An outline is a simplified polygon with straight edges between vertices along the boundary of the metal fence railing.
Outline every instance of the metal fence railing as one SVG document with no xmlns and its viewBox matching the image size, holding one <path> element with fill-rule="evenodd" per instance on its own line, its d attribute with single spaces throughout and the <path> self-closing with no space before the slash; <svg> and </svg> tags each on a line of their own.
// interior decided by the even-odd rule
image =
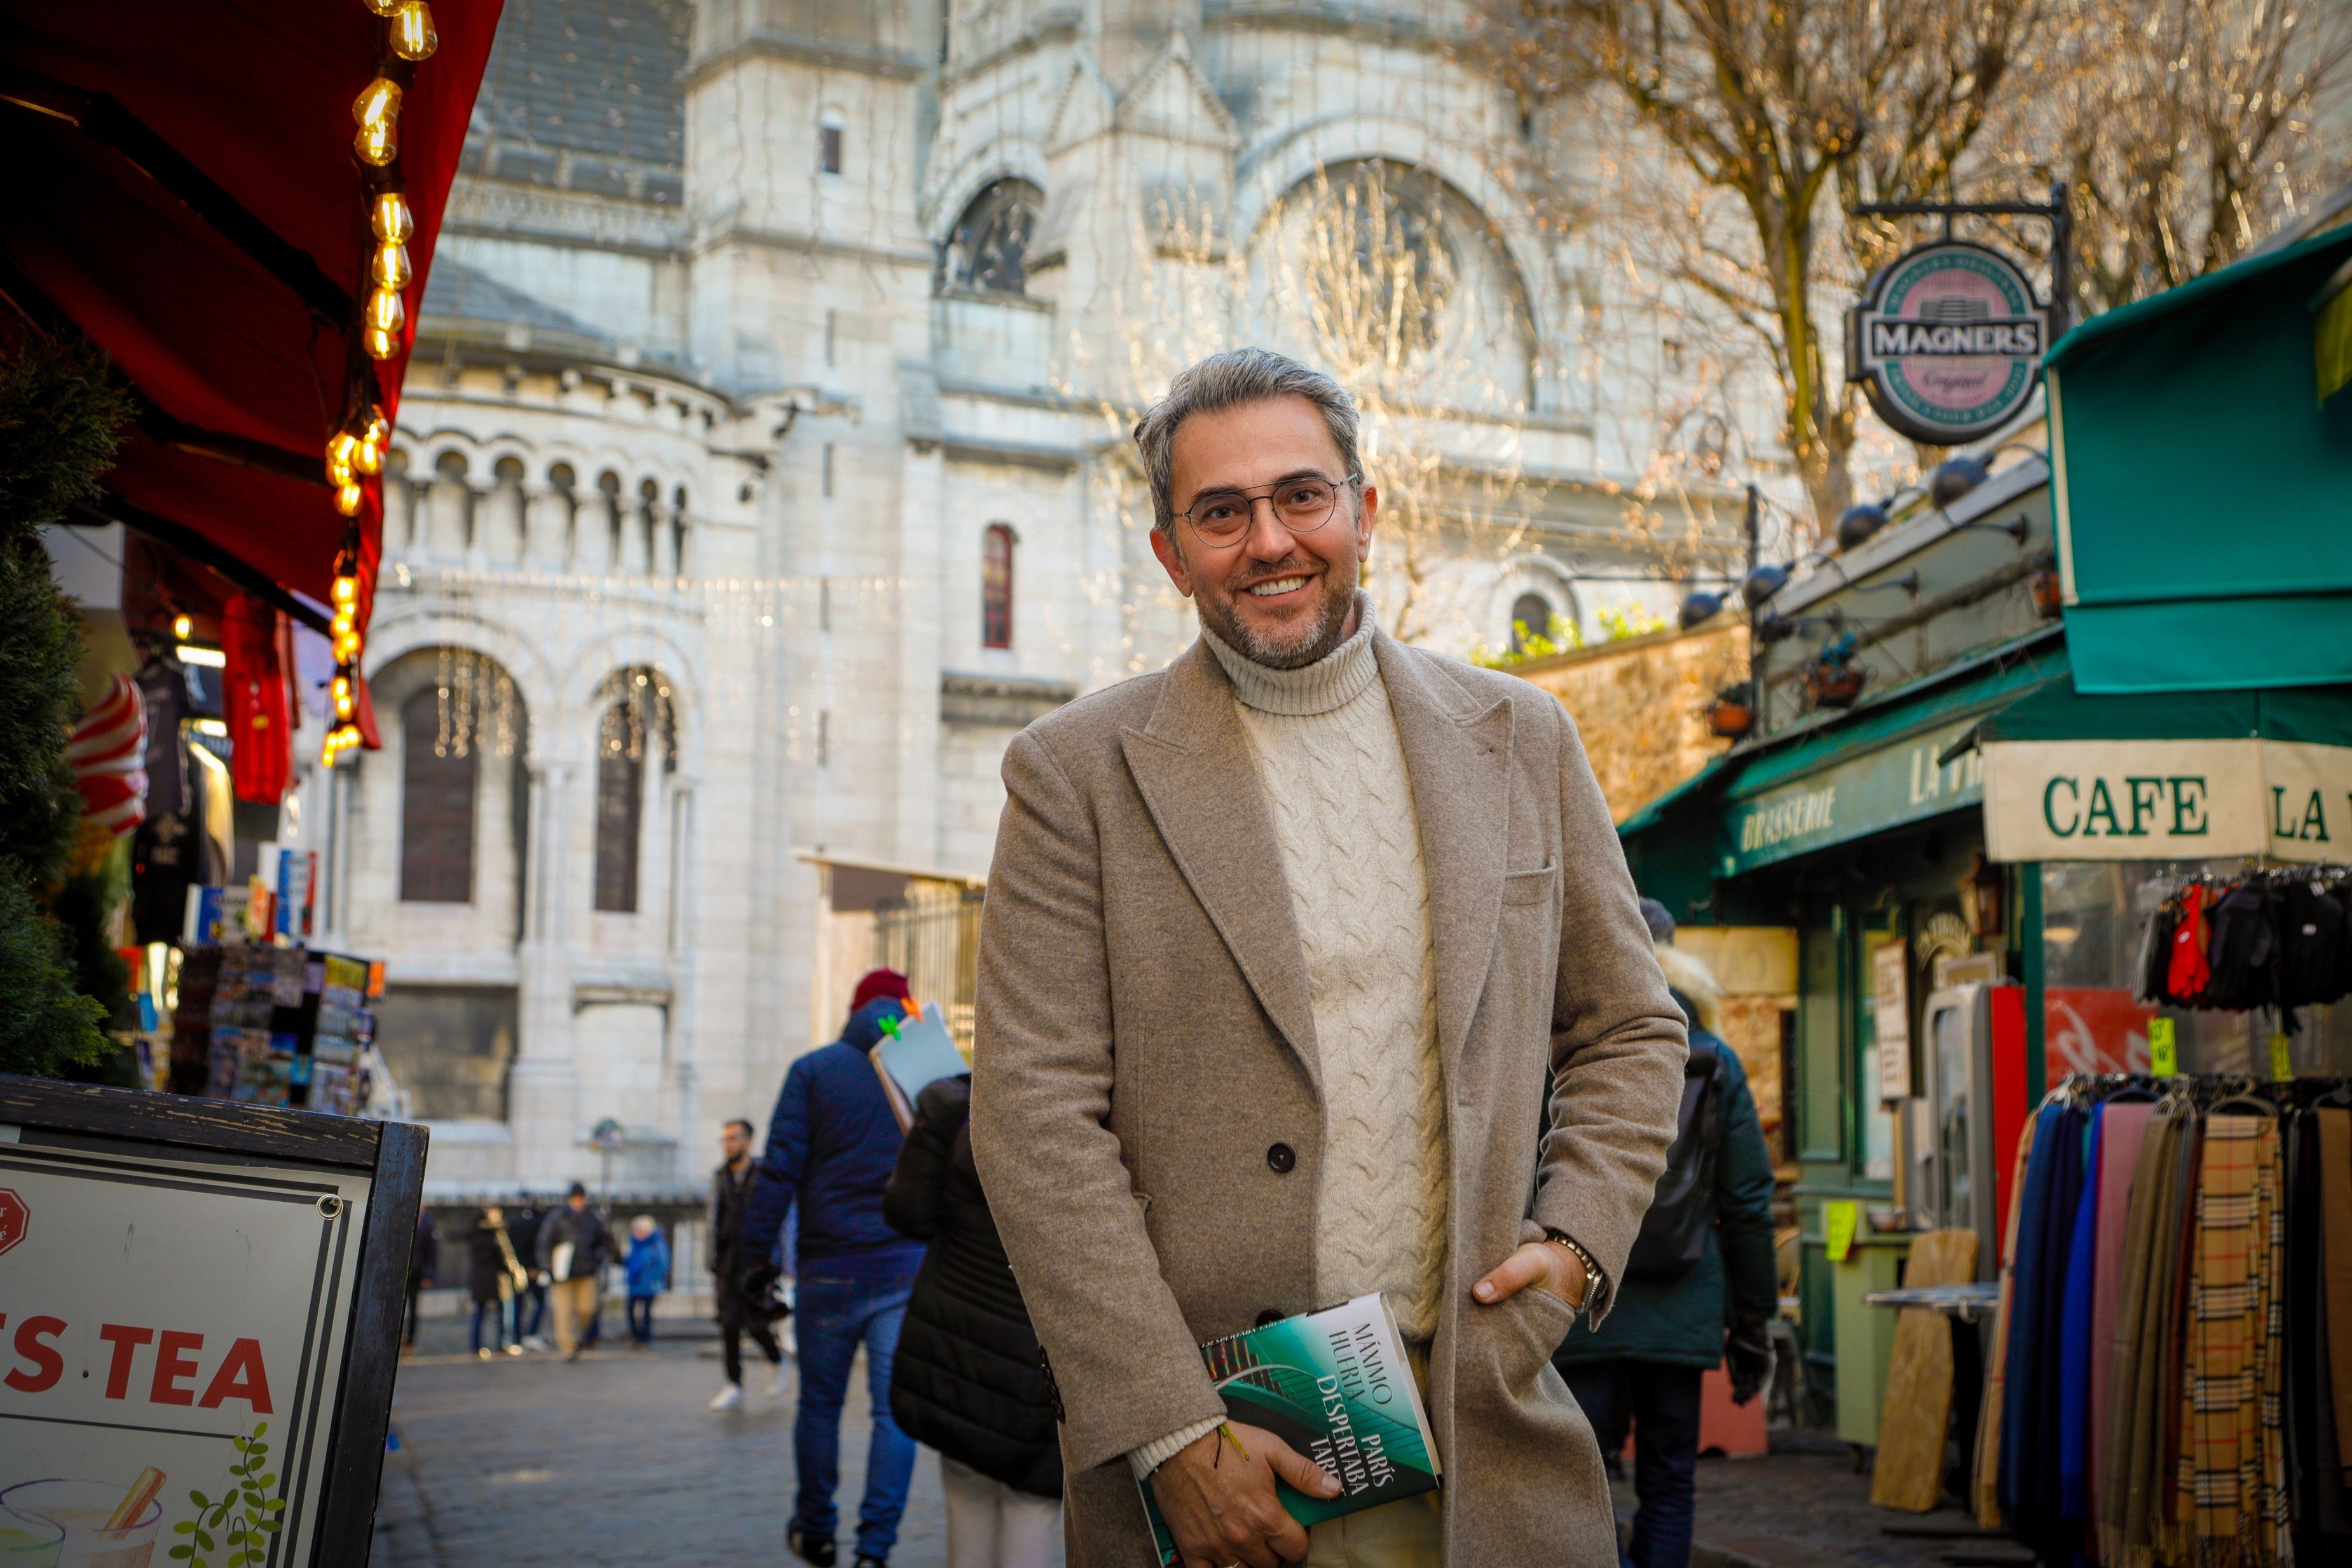
<svg viewBox="0 0 2352 1568">
<path fill-rule="evenodd" d="M 956 1042 L 969 1052 L 972 1044 L 978 946 L 983 894 L 982 888 L 912 883 L 904 897 L 881 902 L 875 909 L 875 963 L 905 973 L 918 1000 L 937 1003 Z"/>
</svg>

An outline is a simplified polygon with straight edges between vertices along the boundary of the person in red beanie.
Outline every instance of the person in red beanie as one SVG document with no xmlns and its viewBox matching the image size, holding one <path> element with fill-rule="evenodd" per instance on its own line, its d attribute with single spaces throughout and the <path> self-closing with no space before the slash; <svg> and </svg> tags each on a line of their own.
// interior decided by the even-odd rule
<svg viewBox="0 0 2352 1568">
<path fill-rule="evenodd" d="M 746 1206 L 735 1255 L 765 1265 L 746 1275 L 744 1288 L 754 1301 L 763 1301 L 781 1271 L 772 1260 L 787 1212 L 798 1210 L 794 1333 L 800 1375 L 793 1440 L 798 1489 L 785 1542 L 792 1554 L 816 1568 L 833 1568 L 838 1559 L 839 1427 L 856 1352 L 865 1349 L 872 1416 L 855 1545 L 856 1568 L 887 1568 L 915 1464 L 915 1442 L 897 1427 L 889 1408 L 893 1362 L 914 1279 L 926 1248 L 892 1228 L 884 1213 L 884 1197 L 905 1138 L 881 1087 L 870 1052 L 909 1010 L 907 978 L 892 969 L 876 969 L 860 979 L 840 1039 L 801 1056 L 787 1071 Z M 713 1406 L 725 1410 L 741 1403 L 731 1384 Z"/>
<path fill-rule="evenodd" d="M 878 967 L 868 972 L 860 978 L 855 988 L 850 1010 L 853 1014 L 877 998 L 887 998 L 908 1003 L 911 998 L 911 991 L 907 977 L 899 972 L 887 967 Z"/>
</svg>

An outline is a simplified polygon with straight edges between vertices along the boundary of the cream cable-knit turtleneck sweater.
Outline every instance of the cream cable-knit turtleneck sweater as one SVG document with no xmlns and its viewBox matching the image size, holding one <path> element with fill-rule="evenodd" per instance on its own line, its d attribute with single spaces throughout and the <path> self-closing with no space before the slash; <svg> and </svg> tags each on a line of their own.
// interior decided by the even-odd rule
<svg viewBox="0 0 2352 1568">
<path fill-rule="evenodd" d="M 1370 603 L 1358 594 L 1359 632 L 1323 659 L 1305 668 L 1280 671 L 1257 664 L 1204 629 L 1204 639 L 1231 681 L 1265 791 L 1304 953 L 1326 1112 L 1318 1209 L 1317 1306 L 1375 1291 L 1387 1292 L 1404 1336 L 1424 1343 L 1433 1334 L 1445 1266 L 1447 1132 L 1436 1027 L 1434 960 L 1426 883 L 1408 772 L 1372 646 Z M 1141 1474 L 1213 1427 L 1213 1422 L 1175 1433 L 1134 1452 Z"/>
</svg>

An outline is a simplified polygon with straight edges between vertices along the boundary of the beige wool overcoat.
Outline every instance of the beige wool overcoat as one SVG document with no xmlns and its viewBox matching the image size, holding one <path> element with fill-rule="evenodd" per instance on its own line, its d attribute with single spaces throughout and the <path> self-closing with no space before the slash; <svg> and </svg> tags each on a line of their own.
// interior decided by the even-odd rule
<svg viewBox="0 0 2352 1568">
<path fill-rule="evenodd" d="M 1016 736 L 1003 765 L 1008 792 L 982 917 L 971 1134 L 984 1186 L 1059 1391 L 1071 1568 L 1142 1568 L 1154 1561 L 1126 1452 L 1221 1411 L 1196 1343 L 1317 1307 L 1317 1210 L 1324 1124 L 1307 976 L 1268 809 L 1228 679 L 1202 643 L 1166 669 L 1079 699 Z M 1450 1568 L 1603 1567 L 1617 1561 L 1610 1497 L 1592 1431 L 1548 1359 L 1575 1321 L 1563 1300 L 1533 1287 L 1493 1307 L 1472 1301 L 1475 1281 L 1548 1226 L 1576 1238 L 1612 1278 L 1622 1270 L 1675 1131 L 1686 1030 L 1663 981 L 1608 813 L 1571 722 L 1553 697 L 1524 681 L 1446 660 L 1376 633 L 1374 644 L 1410 778 L 1429 891 L 1451 1160 L 1446 1291 L 1431 1353 L 1428 1406 L 1444 1469 L 1444 1538 Z M 1546 1067 L 1557 1070 L 1548 1134 L 1538 1146 Z"/>
</svg>

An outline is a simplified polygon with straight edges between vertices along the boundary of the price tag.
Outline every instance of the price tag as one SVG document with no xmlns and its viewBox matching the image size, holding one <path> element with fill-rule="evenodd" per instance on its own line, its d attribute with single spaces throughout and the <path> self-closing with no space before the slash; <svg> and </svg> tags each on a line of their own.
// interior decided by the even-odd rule
<svg viewBox="0 0 2352 1568">
<path fill-rule="evenodd" d="M 2275 1080 L 2290 1080 L 2295 1075 L 2289 1050 L 2289 1038 L 2284 1031 L 2275 1031 L 2270 1036 L 2269 1046 L 2272 1078 Z"/>
<path fill-rule="evenodd" d="M 2175 1020 L 2158 1016 L 2147 1021 L 2147 1037 L 2150 1053 L 2150 1071 L 2153 1075 L 2162 1077 L 2176 1076 L 2179 1071 Z"/>
<path fill-rule="evenodd" d="M 1860 1205 L 1854 1200 L 1832 1200 L 1822 1205 L 1827 1257 L 1832 1261 L 1843 1261 L 1849 1254 L 1858 1228 Z"/>
</svg>

